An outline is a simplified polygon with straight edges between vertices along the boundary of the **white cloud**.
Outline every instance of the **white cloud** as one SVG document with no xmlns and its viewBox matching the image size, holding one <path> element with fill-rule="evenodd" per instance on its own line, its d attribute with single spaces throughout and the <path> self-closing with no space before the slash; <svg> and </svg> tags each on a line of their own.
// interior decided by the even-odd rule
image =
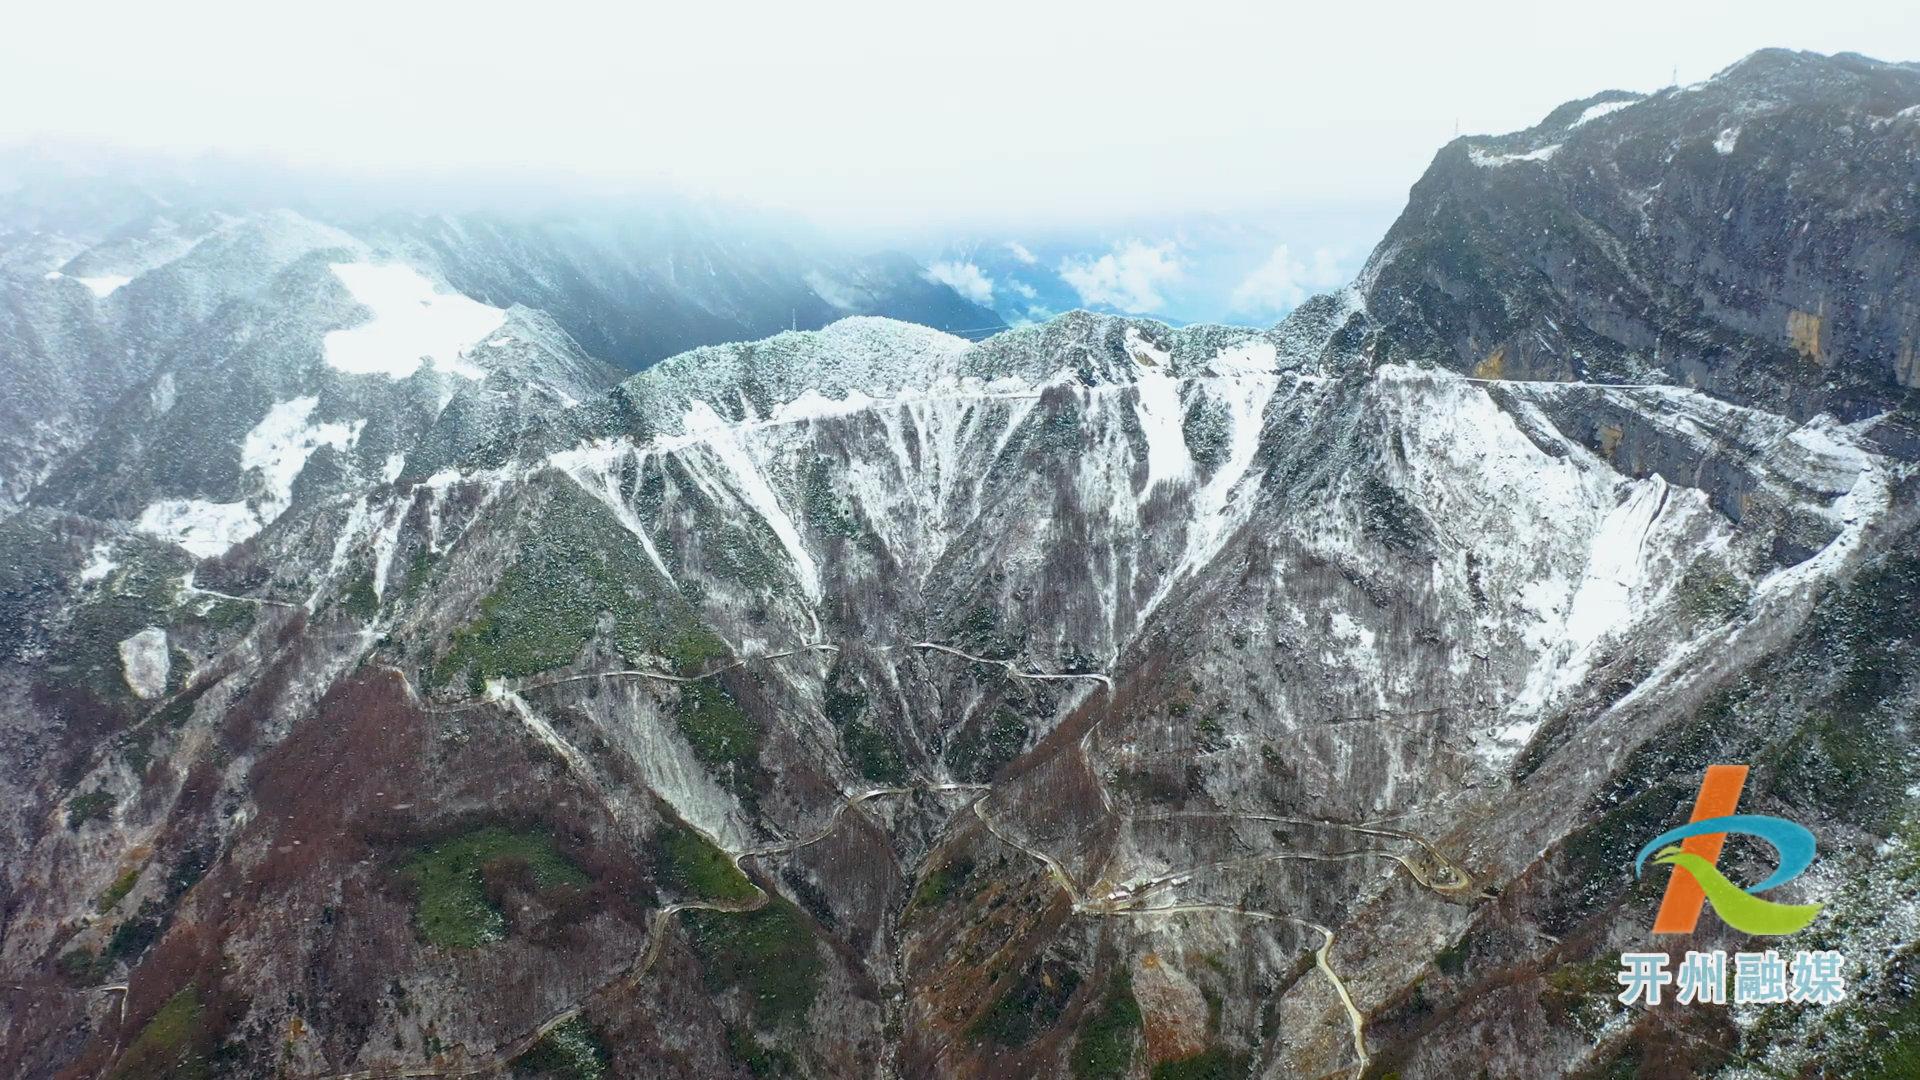
<svg viewBox="0 0 1920 1080">
<path fill-rule="evenodd" d="M 1037 263 L 1037 257 L 1027 248 L 1022 244 L 1016 241 L 1008 241 L 1005 246 L 1012 255 L 1021 262 L 1030 265 Z"/>
<path fill-rule="evenodd" d="M 1347 275 L 1341 264 L 1341 251 L 1324 247 L 1315 249 L 1308 263 L 1294 257 L 1287 244 L 1279 244 L 1267 260 L 1249 274 L 1233 291 L 1231 301 L 1233 310 L 1256 315 L 1281 314 L 1299 305 L 1313 292 L 1338 287 L 1346 282 Z"/>
<path fill-rule="evenodd" d="M 1184 268 L 1172 240 L 1151 246 L 1139 240 L 1129 240 L 1097 259 L 1071 258 L 1063 260 L 1058 271 L 1087 304 L 1105 305 L 1127 311 L 1145 313 L 1159 310 L 1166 303 L 1160 288 L 1181 278 Z"/>
<path fill-rule="evenodd" d="M 928 280 L 948 285 L 962 296 L 982 306 L 991 306 L 993 299 L 994 285 L 992 279 L 982 272 L 978 266 L 970 261 L 953 260 L 936 262 L 929 265 L 926 275 Z"/>
<path fill-rule="evenodd" d="M 0 141 L 44 133 L 181 148 L 257 152 L 341 170 L 503 169 L 509 179 L 554 174 L 622 183 L 654 177 L 691 190 L 794 209 L 838 225 L 878 225 L 921 234 L 931 220 L 980 228 L 1022 227 L 1037 238 L 1067 219 L 1099 226 L 1158 213 L 1384 201 L 1392 212 L 1451 135 L 1528 128 L 1559 104 L 1611 86 L 1650 90 L 1700 79 L 1761 45 L 1920 58 L 1920 5 L 1881 0 L 1822 5 L 1813 20 L 1803 0 L 1675 4 L 1668 0 L 1613 0 L 1604 15 L 1521 0 L 1486 0 L 1467 19 L 1451 4 L 1250 5 L 1241 0 L 1198 0 L 1151 27 L 1155 56 L 1200 57 L 1172 78 L 1113 78 L 1113 58 L 1140 52 L 1141 24 L 1120 14 L 1090 19 L 1083 5 L 981 0 L 960 19 L 938 8 L 874 0 L 753 6 L 748 33 L 738 5 L 555 0 L 531 20 L 498 0 L 459 5 L 337 0 L 316 20 L 311 6 L 204 0 L 186 5 L 94 0 L 87 3 L 9 3 L 0 40 L 0 101 L 34 104 L 0 109 Z M 955 138 L 961 117 L 1072 116 L 1072 124 L 998 124 L 989 138 Z M 1296 48 L 1274 64 L 1274 41 L 1367 43 L 1370 71 L 1392 77 L 1354 78 L 1352 48 Z M 939 78 L 932 72 L 1020 71 L 1020 78 Z M 86 42 L 86 76 L 78 79 L 72 52 L 46 43 Z M 632 64 L 633 41 L 670 43 Z M 1648 48 L 1645 26 L 1660 26 L 1660 47 Z M 1500 56 L 1501 63 L 1460 63 L 1460 56 Z M 1385 7 L 1396 32 L 1378 33 Z"/>
<path fill-rule="evenodd" d="M 1023 298 L 1030 301 L 1037 298 L 1037 291 L 1032 285 L 1016 280 L 1009 279 L 1005 283 L 1007 288 Z"/>
</svg>

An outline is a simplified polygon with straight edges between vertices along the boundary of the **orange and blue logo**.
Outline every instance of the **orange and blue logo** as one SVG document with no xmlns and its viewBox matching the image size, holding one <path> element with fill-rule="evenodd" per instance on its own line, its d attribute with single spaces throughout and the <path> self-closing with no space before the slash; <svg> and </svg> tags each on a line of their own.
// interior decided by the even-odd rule
<svg viewBox="0 0 1920 1080">
<path fill-rule="evenodd" d="M 1806 927 L 1823 908 L 1818 904 L 1799 905 L 1775 903 L 1755 895 L 1792 881 L 1807 869 L 1815 856 L 1815 836 L 1804 826 L 1780 817 L 1735 813 L 1749 769 L 1747 765 L 1713 765 L 1706 770 L 1689 823 L 1656 836 L 1640 850 L 1634 866 L 1638 877 L 1649 859 L 1673 867 L 1652 931 L 1657 934 L 1691 934 L 1705 905 L 1710 902 L 1719 918 L 1733 928 L 1753 935 L 1785 935 Z M 1727 835 L 1732 832 L 1761 838 L 1775 849 L 1777 869 L 1764 880 L 1747 889 L 1733 883 L 1716 867 Z"/>
</svg>

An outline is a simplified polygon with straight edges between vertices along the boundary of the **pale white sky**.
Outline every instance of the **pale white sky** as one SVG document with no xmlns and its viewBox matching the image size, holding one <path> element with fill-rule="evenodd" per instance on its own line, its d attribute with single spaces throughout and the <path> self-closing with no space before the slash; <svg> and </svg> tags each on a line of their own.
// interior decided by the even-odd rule
<svg viewBox="0 0 1920 1080">
<path fill-rule="evenodd" d="M 30 1 L 10 7 L 0 39 L 0 141 L 51 134 L 183 149 L 214 147 L 356 168 L 530 167 L 596 176 L 666 178 L 687 189 L 800 210 L 833 224 L 1018 223 L 1341 202 L 1397 202 L 1457 124 L 1467 134 L 1527 127 L 1559 102 L 1613 86 L 1640 91 L 1698 79 L 1767 44 L 1920 60 L 1920 6 L 1906 0 L 1806 0 L 1406 3 L 1226 4 L 1188 0 L 1147 7 L 984 0 L 944 5 L 903 2 L 745 4 L 428 3 L 346 0 L 307 4 Z"/>
</svg>

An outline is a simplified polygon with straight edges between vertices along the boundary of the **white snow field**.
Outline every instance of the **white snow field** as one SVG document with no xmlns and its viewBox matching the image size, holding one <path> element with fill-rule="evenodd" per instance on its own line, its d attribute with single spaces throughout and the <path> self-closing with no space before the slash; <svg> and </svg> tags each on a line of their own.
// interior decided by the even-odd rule
<svg viewBox="0 0 1920 1080">
<path fill-rule="evenodd" d="M 409 377 L 426 361 L 440 370 L 475 380 L 485 378 L 485 371 L 464 359 L 470 350 L 500 328 L 507 313 L 457 293 L 439 292 L 431 280 L 405 264 L 337 263 L 329 267 L 359 303 L 370 309 L 374 317 L 358 326 L 329 332 L 324 339 L 325 360 L 331 367 L 351 374 L 384 375 L 395 380 Z"/>
</svg>

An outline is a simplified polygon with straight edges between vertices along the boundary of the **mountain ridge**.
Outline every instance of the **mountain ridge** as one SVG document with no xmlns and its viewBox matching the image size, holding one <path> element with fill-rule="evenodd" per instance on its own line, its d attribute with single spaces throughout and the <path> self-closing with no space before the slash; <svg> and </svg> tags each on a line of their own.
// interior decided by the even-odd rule
<svg viewBox="0 0 1920 1080">
<path fill-rule="evenodd" d="M 1140 1076 L 1161 1069 L 1290 1075 L 1447 1075 L 1503 1063 L 1560 1076 L 1638 1068 L 1648 1050 L 1699 1074 L 1892 1051 L 1866 1033 L 1905 1014 L 1919 909 L 1897 857 L 1914 822 L 1919 480 L 1871 328 L 1823 337 L 1832 365 L 1808 365 L 1768 292 L 1751 324 L 1641 289 L 1659 319 L 1695 318 L 1686 355 L 1649 350 L 1617 301 L 1584 303 L 1538 263 L 1581 236 L 1607 276 L 1632 281 L 1656 245 L 1598 212 L 1570 220 L 1545 212 L 1579 191 L 1582 148 L 1714 139 L 1670 93 L 1597 115 L 1607 93 L 1554 111 L 1582 123 L 1546 156 L 1541 133 L 1449 145 L 1355 288 L 1310 300 L 1276 328 L 1186 327 L 1080 312 L 977 342 L 870 317 L 677 355 L 616 383 L 557 320 L 487 298 L 518 344 L 379 356 L 404 375 L 329 367 L 326 335 L 365 326 L 324 250 L 280 283 L 303 303 L 233 320 L 233 353 L 130 398 L 119 450 L 0 521 L 15 556 L 0 583 L 0 719 L 19 759 L 0 770 L 0 968 L 19 975 L 0 1029 L 0 1058 L 25 1075 L 134 1071 L 184 1057 L 216 1075 L 536 1072 L 558 1060 L 624 1075 Z M 1684 813 L 1702 764 L 1751 761 L 1747 808 L 1802 820 L 1821 835 L 1822 870 L 1782 890 L 1833 907 L 1818 940 L 1861 958 L 1849 1014 L 1634 1012 L 1612 1001 L 1614 953 L 1643 947 L 1657 891 L 1630 876 L 1633 850 Z M 283 507 L 252 534 L 204 558 L 135 526 L 157 497 Z M 1823 133 L 1848 111 L 1861 64 L 1763 56 L 1732 82 L 1828 62 L 1778 123 Z M 244 391 L 254 404 L 216 422 L 182 417 L 183 403 Z M 170 430 L 207 459 L 158 476 L 151 448 Z M 130 304 L 142 277 L 104 297 L 60 281 L 62 303 Z M 1560 226 L 1548 239 L 1496 225 L 1507 206 Z M 1733 845 L 1724 866 L 1741 881 L 1758 854 Z M 1750 169 L 1759 200 L 1794 174 Z M 1709 927 L 1698 943 L 1735 949 L 1747 940 Z"/>
</svg>

